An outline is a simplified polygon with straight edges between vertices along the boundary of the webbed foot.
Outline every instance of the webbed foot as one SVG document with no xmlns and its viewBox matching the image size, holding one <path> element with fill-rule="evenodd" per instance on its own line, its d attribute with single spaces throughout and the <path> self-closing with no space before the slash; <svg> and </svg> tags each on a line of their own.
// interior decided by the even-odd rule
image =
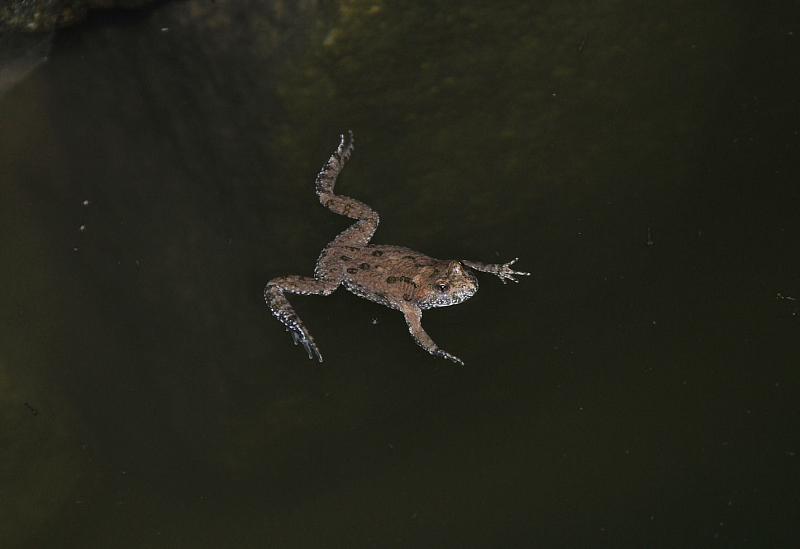
<svg viewBox="0 0 800 549">
<path fill-rule="evenodd" d="M 308 295 L 310 294 L 329 295 L 339 283 L 330 283 L 325 280 L 317 280 L 312 278 L 290 275 L 274 279 L 267 284 L 264 290 L 265 301 L 272 313 L 285 327 L 292 337 L 294 344 L 301 343 L 311 360 L 315 358 L 321 363 L 323 358 L 310 333 L 291 306 L 283 292 L 286 291 Z"/>
<path fill-rule="evenodd" d="M 293 342 L 295 346 L 300 342 L 308 354 L 309 359 L 313 360 L 316 356 L 317 360 L 322 364 L 323 360 L 321 353 L 308 332 L 287 328 L 293 339 Z"/>
</svg>

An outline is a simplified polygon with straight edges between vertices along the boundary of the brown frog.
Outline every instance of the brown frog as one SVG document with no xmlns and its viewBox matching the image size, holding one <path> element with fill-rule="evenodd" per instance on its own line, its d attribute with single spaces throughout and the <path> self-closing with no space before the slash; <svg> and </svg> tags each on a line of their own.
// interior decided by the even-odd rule
<svg viewBox="0 0 800 549">
<path fill-rule="evenodd" d="M 412 336 L 421 347 L 433 355 L 464 365 L 462 360 L 438 347 L 421 326 L 422 311 L 429 308 L 450 306 L 460 303 L 471 297 L 478 290 L 478 281 L 472 270 L 496 274 L 505 285 L 507 280 L 518 282 L 513 275 L 530 275 L 525 272 L 514 271 L 510 268 L 518 259 L 502 264 L 489 264 L 466 260 L 439 260 L 403 247 L 387 245 L 373 245 L 369 243 L 379 224 L 379 215 L 367 205 L 355 199 L 334 194 L 334 187 L 337 177 L 353 151 L 353 137 L 350 131 L 348 140 L 341 134 L 339 146 L 316 177 L 316 192 L 323 206 L 338 214 L 346 216 L 357 221 L 341 233 L 323 249 L 317 261 L 313 278 L 291 274 L 269 280 L 264 290 L 265 301 L 275 317 L 283 323 L 296 344 L 301 342 L 311 360 L 315 356 L 322 363 L 322 356 L 310 333 L 291 307 L 284 293 L 307 295 L 329 295 L 341 285 L 354 294 L 402 312 Z"/>
</svg>

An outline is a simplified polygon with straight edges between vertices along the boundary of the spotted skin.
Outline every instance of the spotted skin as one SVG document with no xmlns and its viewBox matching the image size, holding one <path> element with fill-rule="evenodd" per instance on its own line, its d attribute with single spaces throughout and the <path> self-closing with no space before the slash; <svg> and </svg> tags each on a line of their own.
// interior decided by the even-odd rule
<svg viewBox="0 0 800 549">
<path fill-rule="evenodd" d="M 337 177 L 350 157 L 354 147 L 352 132 L 348 132 L 349 140 L 342 135 L 338 146 L 317 176 L 315 186 L 321 204 L 335 213 L 354 219 L 354 223 L 340 234 L 323 249 L 317 261 L 313 278 L 295 275 L 274 278 L 268 282 L 264 290 L 265 300 L 272 313 L 286 328 L 296 345 L 301 344 L 310 358 L 322 362 L 323 358 L 312 336 L 291 306 L 285 294 L 312 295 L 329 295 L 341 285 L 352 293 L 403 313 L 410 333 L 417 344 L 431 354 L 464 365 L 462 360 L 440 348 L 424 330 L 421 323 L 423 310 L 454 305 L 469 299 L 478 290 L 478 281 L 473 271 L 495 274 L 504 284 L 508 281 L 519 282 L 514 276 L 528 276 L 527 272 L 514 271 L 510 268 L 518 259 L 502 264 L 489 264 L 467 260 L 439 260 L 400 246 L 368 244 L 379 225 L 379 215 L 367 205 L 352 198 L 335 194 L 334 189 Z"/>
</svg>

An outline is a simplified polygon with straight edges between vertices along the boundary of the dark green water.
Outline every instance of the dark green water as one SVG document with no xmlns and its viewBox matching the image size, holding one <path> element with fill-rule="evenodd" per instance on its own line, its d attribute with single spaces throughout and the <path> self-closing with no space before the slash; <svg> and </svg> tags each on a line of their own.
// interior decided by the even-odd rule
<svg viewBox="0 0 800 549">
<path fill-rule="evenodd" d="M 796 547 L 800 520 L 800 351 L 800 217 L 800 7 L 778 1 L 768 10 L 750 2 L 521 1 L 281 3 L 171 2 L 149 12 L 96 15 L 87 24 L 53 34 L 49 58 L 0 98 L 0 547 Z M 260 291 L 268 278 L 287 273 L 312 274 L 315 256 L 347 222 L 320 207 L 313 192 L 313 178 L 346 127 L 356 133 L 357 149 L 337 188 L 382 212 L 375 242 L 405 245 L 436 256 L 498 261 L 516 257 L 534 275 L 511 287 L 482 276 L 480 293 L 461 306 L 425 313 L 424 326 L 441 346 L 466 360 L 464 369 L 428 356 L 414 345 L 399 314 L 347 294 L 292 299 L 327 359 L 322 367 L 309 361 L 264 307 Z"/>
</svg>

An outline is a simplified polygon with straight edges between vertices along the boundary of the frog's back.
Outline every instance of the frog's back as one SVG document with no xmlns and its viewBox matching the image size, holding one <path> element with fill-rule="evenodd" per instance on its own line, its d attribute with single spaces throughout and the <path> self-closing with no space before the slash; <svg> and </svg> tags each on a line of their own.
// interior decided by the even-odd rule
<svg viewBox="0 0 800 549">
<path fill-rule="evenodd" d="M 440 261 L 405 247 L 389 245 L 368 245 L 363 247 L 331 246 L 326 253 L 334 255 L 344 264 L 343 284 L 346 289 L 359 296 L 396 309 L 404 302 L 411 302 L 416 300 L 417 289 L 420 283 L 419 276 L 422 271 L 436 270 L 435 265 Z"/>
</svg>

